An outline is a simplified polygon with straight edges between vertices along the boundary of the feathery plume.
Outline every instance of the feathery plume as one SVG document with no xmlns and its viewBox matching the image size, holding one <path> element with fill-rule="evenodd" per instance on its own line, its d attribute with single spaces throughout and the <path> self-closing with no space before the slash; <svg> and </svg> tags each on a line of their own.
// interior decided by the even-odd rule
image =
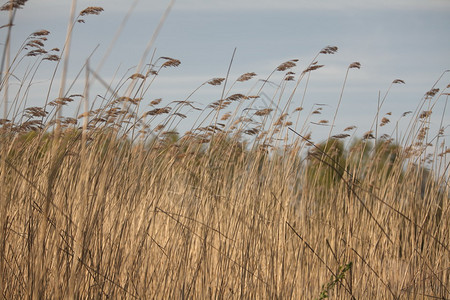
<svg viewBox="0 0 450 300">
<path fill-rule="evenodd" d="M 422 111 L 420 115 L 419 116 L 420 119 L 423 119 L 429 117 L 432 113 L 432 111 Z"/>
<path fill-rule="evenodd" d="M 298 59 L 294 59 L 285 62 L 279 65 L 276 70 L 279 71 L 284 71 L 288 69 L 292 68 L 296 66 L 296 61 L 297 63 Z"/>
<path fill-rule="evenodd" d="M 396 79 L 391 83 L 396 84 L 405 84 L 405 81 L 404 81 L 400 79 Z"/>
<path fill-rule="evenodd" d="M 318 53 L 323 54 L 333 54 L 337 52 L 338 51 L 338 47 L 334 46 L 328 46 L 324 48 Z"/>
<path fill-rule="evenodd" d="M 373 139 L 375 138 L 372 133 L 374 131 L 369 131 L 363 134 L 363 138 L 364 140 L 369 139 Z"/>
<path fill-rule="evenodd" d="M 266 109 L 262 109 L 255 112 L 255 115 L 260 116 L 265 116 L 269 114 L 273 111 L 273 109 L 267 108 Z"/>
<path fill-rule="evenodd" d="M 250 73 L 245 73 L 240 76 L 237 80 L 238 82 L 242 82 L 247 81 L 251 79 L 255 76 L 257 75 L 257 74 L 253 72 L 248 72 Z"/>
<path fill-rule="evenodd" d="M 323 67 L 325 65 L 312 65 L 306 69 L 302 72 L 304 74 L 308 72 L 310 72 L 314 70 L 316 70 Z"/>
<path fill-rule="evenodd" d="M 352 126 L 354 125 L 347 127 L 343 130 L 346 131 L 350 131 L 356 128 L 356 126 Z"/>
<path fill-rule="evenodd" d="M 381 127 L 389 123 L 390 121 L 388 118 L 384 117 L 383 117 L 380 124 Z"/>
<path fill-rule="evenodd" d="M 132 74 L 129 78 L 134 80 L 134 79 L 138 78 L 143 79 L 145 79 L 145 76 L 139 73 L 134 73 L 136 74 Z"/>
<path fill-rule="evenodd" d="M 103 8 L 101 7 L 87 7 L 87 8 L 81 11 L 79 15 L 81 16 L 90 15 L 99 15 L 103 10 Z"/>
<path fill-rule="evenodd" d="M 439 91 L 439 88 L 436 88 L 432 89 L 425 94 L 425 97 L 430 98 L 434 97 Z"/>
<path fill-rule="evenodd" d="M 221 85 L 221 83 L 226 79 L 224 78 L 214 78 L 210 80 L 207 82 L 209 85 L 218 86 L 216 85 Z"/>
<path fill-rule="evenodd" d="M 332 138 L 338 139 L 342 139 L 346 138 L 350 136 L 349 134 L 336 134 L 338 135 L 333 135 Z"/>
<path fill-rule="evenodd" d="M 19 9 L 23 8 L 23 7 L 28 0 L 10 0 L 12 1 L 8 1 L 7 3 L 0 7 L 0 11 L 7 11 L 15 9 Z"/>
<path fill-rule="evenodd" d="M 358 62 L 354 62 L 349 65 L 349 69 L 354 68 L 360 69 L 361 68 L 361 64 Z"/>
<path fill-rule="evenodd" d="M 163 63 L 161 67 L 163 68 L 170 67 L 176 67 L 180 65 L 181 63 L 181 61 L 180 60 L 166 57 L 163 57 L 163 59 L 167 59 L 167 61 Z"/>
<path fill-rule="evenodd" d="M 242 94 L 238 93 L 236 94 L 234 94 L 226 98 L 226 100 L 236 101 L 238 100 L 245 99 L 243 100 L 248 99 L 248 97 Z"/>
<path fill-rule="evenodd" d="M 156 105 L 158 105 L 162 100 L 162 98 L 159 98 L 152 100 L 149 105 L 151 106 Z"/>
</svg>

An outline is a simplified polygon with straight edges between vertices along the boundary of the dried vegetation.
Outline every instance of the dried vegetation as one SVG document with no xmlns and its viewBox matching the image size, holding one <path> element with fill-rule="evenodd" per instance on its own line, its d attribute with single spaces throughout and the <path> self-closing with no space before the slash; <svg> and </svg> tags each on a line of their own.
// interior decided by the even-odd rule
<svg viewBox="0 0 450 300">
<path fill-rule="evenodd" d="M 339 133 L 333 131 L 349 70 L 362 68 L 356 61 L 348 66 L 342 91 L 331 123 L 324 118 L 325 106 L 313 105 L 309 113 L 293 94 L 307 75 L 326 66 L 318 64 L 318 57 L 337 53 L 338 47 L 326 46 L 297 75 L 293 72 L 301 61 L 293 59 L 279 65 L 267 78 L 258 80 L 254 72 L 242 74 L 233 82 L 229 76 L 207 80 L 184 100 L 168 102 L 162 99 L 148 99 L 147 92 L 164 68 L 180 66 L 180 60 L 164 57 L 150 61 L 145 68 L 125 77 L 115 86 L 107 86 L 104 96 L 89 100 L 89 80 L 81 93 L 46 100 L 42 107 L 26 107 L 27 92 L 18 91 L 15 102 L 4 102 L 4 118 L 0 120 L 0 241 L 0 291 L 4 299 L 39 298 L 109 298 L 174 299 L 188 298 L 299 299 L 449 299 L 450 271 L 448 149 L 445 143 L 446 124 L 441 123 L 437 133 L 430 131 L 431 121 L 435 104 L 448 99 L 448 86 L 441 91 L 436 86 L 427 92 L 414 112 L 405 112 L 399 118 L 411 117 L 405 134 L 399 138 L 391 112 L 378 117 L 387 93 L 376 112 L 373 126 L 358 139 L 353 124 Z M 3 65 L 0 90 L 4 91 L 23 57 L 38 60 L 31 72 L 37 72 L 42 61 L 58 66 L 66 48 L 45 51 L 45 44 L 49 31 L 41 30 L 28 37 L 14 60 Z M 223 89 L 221 98 L 203 106 L 190 100 L 197 90 L 209 86 Z M 259 88 L 248 92 L 226 92 L 225 83 L 237 84 L 254 80 Z M 264 96 L 264 89 L 277 72 L 284 72 L 272 98 Z M 192 128 L 183 134 L 177 132 L 181 121 L 190 117 L 189 112 L 199 112 Z M 329 129 L 329 140 L 314 143 L 312 135 L 317 127 Z M 104 9 L 90 6 L 81 12 L 75 22 L 84 23 L 80 17 L 100 14 Z M 62 117 L 62 107 L 76 104 L 78 108 L 76 117 Z M 15 11 L 27 1 L 8 1 L 0 10 Z M 32 81 L 25 75 L 20 81 L 25 91 Z M 381 135 L 381 127 L 393 132 Z M 397 78 L 392 84 L 405 83 Z"/>
</svg>

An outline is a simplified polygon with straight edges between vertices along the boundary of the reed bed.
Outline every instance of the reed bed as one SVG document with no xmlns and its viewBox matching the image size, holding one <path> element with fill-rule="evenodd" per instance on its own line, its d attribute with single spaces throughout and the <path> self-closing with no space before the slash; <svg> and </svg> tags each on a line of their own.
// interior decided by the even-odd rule
<svg viewBox="0 0 450 300">
<path fill-rule="evenodd" d="M 47 298 L 235 299 L 449 299 L 450 282 L 448 149 L 445 143 L 445 123 L 435 133 L 429 129 L 434 108 L 437 101 L 446 101 L 448 86 L 441 90 L 434 87 L 424 95 L 416 111 L 403 114 L 410 122 L 405 135 L 395 138 L 381 132 L 390 124 L 391 115 L 380 116 L 381 110 L 374 112 L 374 125 L 359 138 L 351 134 L 354 128 L 350 126 L 340 133 L 331 133 L 323 142 L 311 138 L 311 116 L 320 114 L 322 107 L 314 107 L 307 115 L 293 94 L 311 73 L 322 67 L 318 62 L 319 56 L 337 53 L 338 47 L 328 46 L 320 50 L 299 75 L 293 72 L 299 60 L 285 61 L 261 81 L 254 72 L 244 73 L 233 81 L 229 75 L 205 81 L 197 90 L 206 86 L 223 88 L 222 97 L 203 108 L 190 101 L 192 94 L 182 101 L 165 102 L 161 99 L 147 99 L 146 94 L 162 69 L 177 67 L 182 62 L 169 56 L 153 60 L 141 70 L 120 80 L 116 87 L 108 84 L 101 104 L 89 102 L 90 83 L 97 74 L 86 65 L 86 88 L 78 94 L 64 94 L 40 107 L 26 107 L 20 102 L 6 108 L 0 131 L 0 155 L 1 239 L 0 290 L 4 299 Z M 16 60 L 5 64 L 1 85 L 2 91 L 8 87 L 8 77 L 23 56 L 36 57 L 38 62 L 48 60 L 58 65 L 65 53 L 51 54 L 44 49 L 46 31 L 30 34 Z M 274 74 L 283 74 L 269 104 L 263 108 L 257 102 Z M 332 120 L 319 120 L 317 125 L 334 127 L 348 74 L 362 66 L 357 62 L 349 64 L 340 99 Z M 177 133 L 188 111 L 198 112 L 194 126 L 183 134 Z M 63 117 L 61 108 L 79 102 L 77 117 Z M 255 88 L 245 92 L 232 92 L 237 84 L 256 80 Z M 91 7 L 82 11 L 74 20 L 101 13 L 101 8 Z M 2 9 L 13 13 L 27 2 L 10 1 Z M 23 77 L 24 90 L 33 79 Z M 289 90 L 287 83 L 294 81 L 294 88 Z M 380 109 L 389 92 L 379 103 Z M 397 78 L 392 84 L 403 84 Z"/>
</svg>

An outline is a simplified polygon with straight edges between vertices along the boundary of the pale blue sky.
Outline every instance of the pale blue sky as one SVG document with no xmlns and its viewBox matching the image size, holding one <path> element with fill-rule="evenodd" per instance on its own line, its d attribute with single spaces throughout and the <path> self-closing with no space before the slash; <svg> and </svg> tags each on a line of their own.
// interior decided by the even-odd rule
<svg viewBox="0 0 450 300">
<path fill-rule="evenodd" d="M 168 56 L 182 60 L 179 67 L 163 71 L 148 94 L 148 100 L 161 97 L 165 101 L 182 100 L 203 82 L 213 77 L 224 77 L 234 48 L 238 48 L 231 70 L 231 80 L 246 72 L 256 72 L 260 78 L 265 78 L 282 62 L 295 58 L 301 59 L 295 71 L 298 75 L 322 48 L 328 45 L 339 46 L 339 51 L 334 55 L 319 57 L 319 63 L 326 66 L 312 73 L 304 107 L 309 111 L 315 102 L 327 104 L 322 116 L 315 118 L 331 120 L 339 98 L 347 66 L 354 61 L 361 62 L 361 70 L 351 69 L 334 132 L 339 134 L 345 126 L 356 124 L 360 135 L 369 129 L 376 109 L 378 93 L 384 94 L 392 81 L 398 78 L 405 81 L 407 85 L 395 85 L 381 113 L 392 111 L 392 124 L 405 111 L 414 110 L 425 92 L 429 90 L 442 72 L 450 68 L 450 40 L 447 33 L 450 28 L 450 0 L 389 0 L 367 1 L 337 0 L 310 1 L 304 0 L 177 0 L 154 45 L 157 49 L 157 56 Z M 78 1 L 77 12 L 88 6 L 101 6 L 106 10 L 98 16 L 87 16 L 84 24 L 76 24 L 72 47 L 69 78 L 73 78 L 95 46 L 100 45 L 91 62 L 94 68 L 98 65 L 133 1 L 110 0 Z M 148 1 L 140 0 L 134 9 L 101 73 L 105 80 L 111 79 L 115 70 L 120 66 L 120 75 L 138 63 L 169 1 Z M 51 31 L 46 48 L 63 47 L 71 1 L 40 0 L 28 2 L 23 10 L 18 12 L 13 33 L 15 47 L 30 33 L 42 28 Z M 221 97 L 221 87 L 204 87 L 194 97 L 201 108 Z M 437 109 L 436 122 L 440 121 L 446 97 L 442 97 Z M 251 85 L 236 85 L 232 92 L 246 93 Z M 442 89 L 450 82 L 450 71 L 437 86 Z M 36 79 L 40 82 L 48 82 L 48 74 L 41 72 Z M 303 92 L 302 83 L 294 101 L 299 103 Z M 450 125 L 448 109 L 444 116 L 444 125 Z M 269 87 L 263 91 L 270 96 L 275 91 Z M 38 97 L 30 97 L 30 103 L 37 105 Z M 6 23 L 7 14 L 2 12 L 1 23 Z M 73 92 L 81 93 L 82 82 Z M 3 29 L 0 33 L 2 41 L 7 31 Z M 386 132 L 392 132 L 393 127 L 391 123 Z M 294 82 L 286 88 L 294 87 Z M 257 107 L 265 107 L 262 102 Z"/>
</svg>

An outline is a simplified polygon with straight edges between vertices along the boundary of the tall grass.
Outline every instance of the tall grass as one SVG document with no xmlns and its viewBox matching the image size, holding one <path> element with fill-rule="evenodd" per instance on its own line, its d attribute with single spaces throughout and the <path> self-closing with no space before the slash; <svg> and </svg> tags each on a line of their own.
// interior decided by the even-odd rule
<svg viewBox="0 0 450 300">
<path fill-rule="evenodd" d="M 370 132 L 346 142 L 352 129 L 332 135 L 325 142 L 313 142 L 308 124 L 316 110 L 300 118 L 303 107 L 294 107 L 293 94 L 305 77 L 322 66 L 317 64 L 318 57 L 335 53 L 339 49 L 328 46 L 321 50 L 308 66 L 296 78 L 291 71 L 298 61 L 292 60 L 279 65 L 273 72 L 285 72 L 270 104 L 262 109 L 255 106 L 272 74 L 266 78 L 256 92 L 230 94 L 234 84 L 255 79 L 254 72 L 245 73 L 234 82 L 227 76 L 229 90 L 224 86 L 225 78 L 214 78 L 201 85 L 223 85 L 222 98 L 203 109 L 193 128 L 182 135 L 174 131 L 185 117 L 185 108 L 198 109 L 189 99 L 162 105 L 161 99 L 146 100 L 146 93 L 162 68 L 179 66 L 180 60 L 166 57 L 152 60 L 145 70 L 122 79 L 117 86 L 107 85 L 103 102 L 96 106 L 88 102 L 91 80 L 102 78 L 86 65 L 86 87 L 82 94 L 61 96 L 42 107 L 8 108 L 0 130 L 1 249 L 0 286 L 4 299 L 27 298 L 192 298 L 325 299 L 448 299 L 450 282 L 448 149 L 438 146 L 444 138 L 445 123 L 434 134 L 428 129 L 435 102 L 444 100 L 445 90 L 439 93 L 435 87 L 425 95 L 412 117 L 406 134 L 398 139 L 378 135 L 379 129 L 389 122 L 388 116 L 378 121 L 379 111 L 374 112 L 376 123 Z M 60 61 L 57 55 L 44 53 L 45 32 L 37 32 L 29 37 L 11 65 L 6 63 L 0 89 L 7 89 L 9 77 L 23 56 L 36 56 L 35 73 L 43 60 Z M 79 98 L 84 99 L 85 107 L 77 119 L 58 115 L 62 107 Z M 25 4 L 13 1 L 7 10 L 14 11 Z M 83 15 L 101 13 L 100 8 L 87 8 Z M 287 91 L 286 82 L 297 80 L 294 91 Z M 34 80 L 24 77 L 21 81 L 24 89 Z M 144 101 L 149 102 L 150 110 L 141 112 Z M 347 71 L 356 67 L 360 63 L 351 63 Z M 19 91 L 14 102 L 24 95 Z M 61 131 L 53 130 L 58 123 Z"/>
</svg>

